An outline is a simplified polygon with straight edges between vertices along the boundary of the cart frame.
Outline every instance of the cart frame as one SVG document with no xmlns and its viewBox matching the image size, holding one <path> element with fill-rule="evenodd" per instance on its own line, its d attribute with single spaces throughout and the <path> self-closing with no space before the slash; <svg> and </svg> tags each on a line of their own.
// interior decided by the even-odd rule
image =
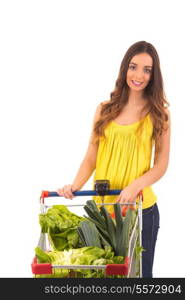
<svg viewBox="0 0 185 300">
<path fill-rule="evenodd" d="M 142 206 L 143 196 L 142 191 L 137 195 L 139 196 L 138 209 L 138 213 L 136 217 L 135 223 L 133 227 L 129 242 L 128 253 L 124 260 L 123 264 L 118 264 L 96 265 L 55 265 L 48 263 L 38 263 L 35 256 L 31 265 L 32 269 L 32 273 L 36 275 L 39 274 L 53 274 L 53 270 L 58 268 L 71 270 L 84 269 L 88 269 L 105 270 L 105 276 L 114 275 L 122 275 L 127 278 L 132 277 L 132 265 L 134 253 L 137 241 L 139 241 L 139 246 L 142 247 Z M 47 210 L 50 206 L 45 205 L 45 198 L 52 197 L 60 197 L 57 192 L 53 192 L 43 191 L 40 197 L 40 208 L 41 214 L 45 214 Z M 47 238 L 47 233 L 41 233 L 40 240 L 39 238 L 38 246 L 44 251 L 48 251 Z M 90 196 L 94 195 L 101 196 L 95 191 L 80 191 L 72 192 L 76 196 Z M 139 263 L 139 277 L 142 278 L 142 252 L 140 252 Z M 122 190 L 110 190 L 106 192 L 106 195 L 119 195 Z M 102 197 L 102 203 L 98 203 L 98 205 L 113 205 L 116 203 L 104 203 L 104 194 Z M 67 207 L 84 206 L 84 204 L 69 204 L 65 206 Z M 124 203 L 124 205 L 130 205 L 130 203 Z"/>
</svg>

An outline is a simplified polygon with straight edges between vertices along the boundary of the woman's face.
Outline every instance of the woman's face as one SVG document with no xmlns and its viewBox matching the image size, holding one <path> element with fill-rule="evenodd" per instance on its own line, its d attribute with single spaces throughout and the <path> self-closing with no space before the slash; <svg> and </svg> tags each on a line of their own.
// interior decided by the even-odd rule
<svg viewBox="0 0 185 300">
<path fill-rule="evenodd" d="M 129 64 L 126 80 L 128 85 L 130 88 L 131 89 L 135 91 L 140 91 L 144 89 L 148 84 L 150 80 L 152 71 L 153 61 L 152 57 L 149 54 L 145 53 L 141 53 L 139 54 L 138 54 L 133 57 L 132 58 Z"/>
</svg>

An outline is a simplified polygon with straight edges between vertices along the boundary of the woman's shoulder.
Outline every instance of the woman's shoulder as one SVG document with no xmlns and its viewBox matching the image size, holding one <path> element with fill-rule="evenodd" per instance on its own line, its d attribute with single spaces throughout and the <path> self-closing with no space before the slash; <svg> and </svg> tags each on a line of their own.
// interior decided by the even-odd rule
<svg viewBox="0 0 185 300">
<path fill-rule="evenodd" d="M 102 106 L 110 102 L 110 100 L 107 100 L 102 102 L 99 104 Z"/>
<path fill-rule="evenodd" d="M 103 105 L 107 104 L 109 101 L 108 99 L 108 101 L 104 101 L 99 103 L 96 108 L 95 115 L 94 117 L 95 121 L 99 120 L 99 118 L 100 118 Z"/>
<path fill-rule="evenodd" d="M 166 120 L 168 127 L 170 126 L 171 122 L 171 120 L 170 111 L 168 107 L 165 107 L 165 112 L 167 115 L 167 119 Z"/>
<path fill-rule="evenodd" d="M 168 107 L 165 107 L 165 112 L 168 116 L 169 119 L 170 117 L 170 111 Z"/>
<path fill-rule="evenodd" d="M 106 101 L 108 100 L 101 102 L 97 105 L 96 109 L 96 113 L 99 114 L 101 111 L 103 106 L 109 102 L 111 100 Z"/>
</svg>

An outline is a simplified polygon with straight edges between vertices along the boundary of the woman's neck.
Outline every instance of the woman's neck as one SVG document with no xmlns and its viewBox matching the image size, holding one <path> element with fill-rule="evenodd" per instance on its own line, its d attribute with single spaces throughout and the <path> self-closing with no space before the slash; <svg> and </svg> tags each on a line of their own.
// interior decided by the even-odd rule
<svg viewBox="0 0 185 300">
<path fill-rule="evenodd" d="M 146 100 L 143 96 L 143 93 L 141 92 L 130 91 L 130 93 L 128 98 L 128 102 L 127 104 L 128 106 L 141 107 L 146 105 Z"/>
</svg>

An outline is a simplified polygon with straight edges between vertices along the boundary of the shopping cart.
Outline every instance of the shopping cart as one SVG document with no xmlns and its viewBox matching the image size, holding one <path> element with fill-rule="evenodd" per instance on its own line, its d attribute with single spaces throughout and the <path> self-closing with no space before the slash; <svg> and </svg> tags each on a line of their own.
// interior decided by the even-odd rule
<svg viewBox="0 0 185 300">
<path fill-rule="evenodd" d="M 136 244 L 142 250 L 142 204 L 143 196 L 141 191 L 138 195 L 139 199 L 137 206 L 137 212 L 136 217 L 131 233 L 129 241 L 128 252 L 122 264 L 93 265 L 55 265 L 48 263 L 38 263 L 36 256 L 34 258 L 31 265 L 32 269 L 32 273 L 36 276 L 36 275 L 53 274 L 57 268 L 70 270 L 68 277 L 75 277 L 75 270 L 83 269 L 96 270 L 104 270 L 104 277 L 113 277 L 119 275 L 119 277 L 130 278 L 142 277 L 142 255 L 141 250 L 137 256 L 136 249 Z M 101 196 L 102 202 L 97 205 L 115 205 L 115 203 L 104 203 L 104 195 L 119 195 L 121 192 L 121 190 L 110 190 L 109 188 L 110 186 L 108 181 L 104 180 L 97 180 L 95 184 L 95 190 L 77 191 L 73 192 L 74 196 Z M 45 198 L 52 197 L 60 197 L 57 192 L 43 191 L 40 198 L 40 208 L 41 214 L 45 214 L 48 211 L 46 210 L 52 206 L 45 205 Z M 43 251 L 50 251 L 50 247 L 47 236 L 47 233 L 41 233 L 38 245 Z M 85 204 L 68 204 L 67 207 L 83 207 Z M 126 205 L 130 205 L 127 202 Z"/>
</svg>

